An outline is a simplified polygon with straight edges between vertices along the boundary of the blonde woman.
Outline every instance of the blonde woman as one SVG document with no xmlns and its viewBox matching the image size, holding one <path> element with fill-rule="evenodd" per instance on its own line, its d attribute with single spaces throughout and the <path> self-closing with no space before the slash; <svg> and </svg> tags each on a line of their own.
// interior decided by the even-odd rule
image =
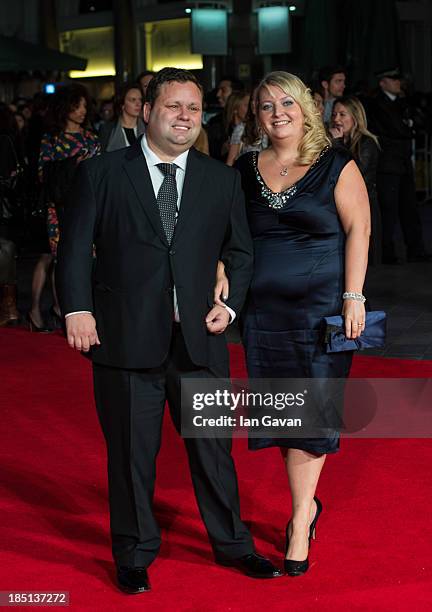
<svg viewBox="0 0 432 612">
<path fill-rule="evenodd" d="M 268 140 L 266 135 L 259 131 L 256 118 L 255 99 L 256 87 L 250 97 L 246 114 L 244 120 L 234 127 L 230 142 L 226 163 L 231 166 L 235 163 L 236 159 L 241 155 L 247 152 L 255 150 L 260 151 L 264 149 L 268 146 Z"/>
<path fill-rule="evenodd" d="M 232 165 L 235 158 L 228 164 L 228 157 L 232 157 L 231 148 L 234 143 L 235 143 L 239 146 L 242 133 L 244 129 L 244 124 L 247 114 L 250 97 L 250 93 L 245 91 L 240 92 L 233 92 L 228 98 L 224 110 L 224 127 L 226 136 L 226 140 L 222 149 L 223 157 L 228 156 L 226 162 L 228 165 Z"/>
<path fill-rule="evenodd" d="M 260 84 L 257 94 L 257 117 L 260 127 L 268 136 L 270 145 L 267 149 L 242 155 L 235 164 L 241 173 L 250 227 L 254 243 L 254 274 L 243 318 L 243 337 L 249 378 L 313 378 L 322 380 L 348 377 L 353 354 L 349 352 L 326 354 L 322 333 L 323 317 L 344 314 L 346 337 L 357 338 L 365 328 L 365 311 L 362 293 L 367 263 L 370 222 L 367 191 L 360 171 L 348 152 L 332 147 L 309 89 L 294 75 L 279 71 L 268 74 Z M 317 485 L 327 454 L 338 452 L 340 435 L 333 427 L 324 438 L 301 437 L 301 431 L 292 438 L 249 438 L 249 448 L 255 450 L 277 446 L 281 449 L 287 471 L 292 501 L 292 513 L 286 529 L 285 571 L 291 576 L 303 575 L 308 569 L 308 550 L 323 506 L 316 495 Z M 226 279 L 220 278 L 216 288 L 217 297 L 227 292 Z M 321 400 L 326 400 L 324 388 Z"/>
<path fill-rule="evenodd" d="M 359 167 L 367 187 L 371 210 L 371 224 L 372 228 L 369 255 L 369 263 L 381 264 L 381 218 L 376 189 L 376 178 L 380 147 L 377 137 L 368 130 L 365 110 L 359 99 L 354 96 L 346 96 L 339 99 L 334 103 L 329 131 L 334 140 L 335 144 L 340 144 L 349 150 Z"/>
</svg>

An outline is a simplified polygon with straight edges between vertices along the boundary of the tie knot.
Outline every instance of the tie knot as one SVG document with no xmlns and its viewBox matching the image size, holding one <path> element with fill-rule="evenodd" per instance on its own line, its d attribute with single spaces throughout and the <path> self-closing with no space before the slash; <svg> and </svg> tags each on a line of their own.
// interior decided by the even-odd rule
<svg viewBox="0 0 432 612">
<path fill-rule="evenodd" d="M 158 163 L 157 166 L 164 176 L 176 176 L 177 165 L 172 163 Z"/>
</svg>

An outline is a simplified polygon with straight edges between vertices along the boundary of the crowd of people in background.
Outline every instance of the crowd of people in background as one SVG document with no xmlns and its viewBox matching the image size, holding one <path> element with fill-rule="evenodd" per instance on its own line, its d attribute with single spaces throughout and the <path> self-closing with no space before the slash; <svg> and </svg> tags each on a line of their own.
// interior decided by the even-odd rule
<svg viewBox="0 0 432 612">
<path fill-rule="evenodd" d="M 20 319 L 16 304 L 16 251 L 28 244 L 38 255 L 32 281 L 32 305 L 26 316 L 30 330 L 46 332 L 60 324 L 60 313 L 54 287 L 56 253 L 67 192 L 79 162 L 92 156 L 129 146 L 146 131 L 142 110 L 148 85 L 154 75 L 148 70 L 138 76 L 135 82 L 125 85 L 112 99 L 97 101 L 91 99 L 84 85 L 74 83 L 59 87 L 53 95 L 38 93 L 31 100 L 19 98 L 10 105 L 0 101 L 0 326 L 16 322 Z M 358 91 L 350 87 L 349 76 L 343 66 L 321 68 L 316 82 L 308 84 L 316 109 L 334 146 L 347 149 L 357 163 L 367 186 L 371 210 L 372 230 L 369 254 L 369 264 L 401 264 L 400 253 L 395 244 L 396 227 L 400 221 L 408 262 L 431 259 L 425 249 L 416 195 L 414 157 L 417 134 L 432 132 L 432 116 L 426 95 L 410 95 L 404 90 L 402 77 L 397 69 L 383 71 L 376 75 L 376 86 L 372 92 Z M 251 88 L 232 76 L 224 75 L 215 89 L 204 96 L 204 123 L 195 145 L 198 150 L 230 165 L 247 152 L 266 150 L 269 138 L 258 126 L 256 119 L 256 84 Z M 44 319 L 40 304 L 42 292 L 47 282 L 52 286 L 53 298 L 49 321 Z"/>
</svg>

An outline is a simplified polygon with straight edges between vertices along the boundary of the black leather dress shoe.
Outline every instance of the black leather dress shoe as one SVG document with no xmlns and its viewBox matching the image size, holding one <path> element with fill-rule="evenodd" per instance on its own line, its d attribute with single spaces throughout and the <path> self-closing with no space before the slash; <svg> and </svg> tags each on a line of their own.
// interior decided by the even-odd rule
<svg viewBox="0 0 432 612">
<path fill-rule="evenodd" d="M 129 594 L 138 594 L 151 590 L 147 570 L 145 567 L 130 567 L 122 566 L 117 569 L 117 576 L 119 588 L 123 591 Z"/>
<path fill-rule="evenodd" d="M 255 578 L 274 578 L 283 576 L 283 572 L 276 567 L 266 558 L 256 553 L 251 553 L 236 559 L 218 560 L 218 563 L 225 566 L 234 567 L 238 569 L 248 576 Z"/>
</svg>

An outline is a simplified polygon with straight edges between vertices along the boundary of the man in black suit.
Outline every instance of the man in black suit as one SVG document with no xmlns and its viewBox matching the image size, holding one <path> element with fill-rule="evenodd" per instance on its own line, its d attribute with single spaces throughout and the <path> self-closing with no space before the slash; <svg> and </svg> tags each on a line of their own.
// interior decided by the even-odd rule
<svg viewBox="0 0 432 612">
<path fill-rule="evenodd" d="M 229 96 L 233 93 L 244 91 L 245 87 L 241 81 L 231 76 L 223 76 L 218 85 L 216 92 L 216 97 L 221 110 L 209 120 L 206 126 L 209 144 L 209 153 L 212 158 L 225 161 L 227 153 L 222 152 L 223 145 L 227 139 L 226 127 L 224 124 L 224 110 Z"/>
<path fill-rule="evenodd" d="M 144 111 L 147 133 L 133 146 L 81 163 L 61 241 L 57 273 L 60 298 L 70 347 L 92 352 L 96 406 L 107 444 L 112 546 L 120 588 L 132 594 L 149 590 L 147 568 L 159 553 L 160 534 L 152 509 L 156 457 L 159 449 L 164 405 L 167 398 L 174 424 L 180 433 L 180 378 L 225 377 L 229 375 L 227 347 L 223 331 L 241 309 L 252 273 L 252 246 L 245 215 L 244 202 L 237 173 L 191 148 L 201 128 L 202 87 L 193 75 L 183 70 L 164 68 L 149 84 Z M 269 561 L 255 553 L 250 532 L 240 519 L 238 492 L 230 439 L 214 438 L 184 439 L 196 497 L 217 561 L 234 566 L 254 577 L 268 578 L 282 575 Z M 230 294 L 225 307 L 213 304 L 213 289 L 218 259 L 225 261 L 230 278 Z M 93 243 L 97 254 L 94 271 L 92 257 Z"/>
<path fill-rule="evenodd" d="M 408 261 L 422 261 L 428 259 L 424 247 L 420 217 L 417 207 L 414 173 L 412 158 L 413 129 L 408 114 L 405 102 L 401 97 L 401 78 L 397 68 L 378 73 L 379 83 L 379 91 L 375 98 L 367 102 L 369 128 L 378 137 L 381 149 L 377 172 L 377 188 L 382 217 L 383 263 L 392 264 L 399 263 L 395 250 L 394 237 L 397 222 L 399 217 L 406 247 Z"/>
</svg>

